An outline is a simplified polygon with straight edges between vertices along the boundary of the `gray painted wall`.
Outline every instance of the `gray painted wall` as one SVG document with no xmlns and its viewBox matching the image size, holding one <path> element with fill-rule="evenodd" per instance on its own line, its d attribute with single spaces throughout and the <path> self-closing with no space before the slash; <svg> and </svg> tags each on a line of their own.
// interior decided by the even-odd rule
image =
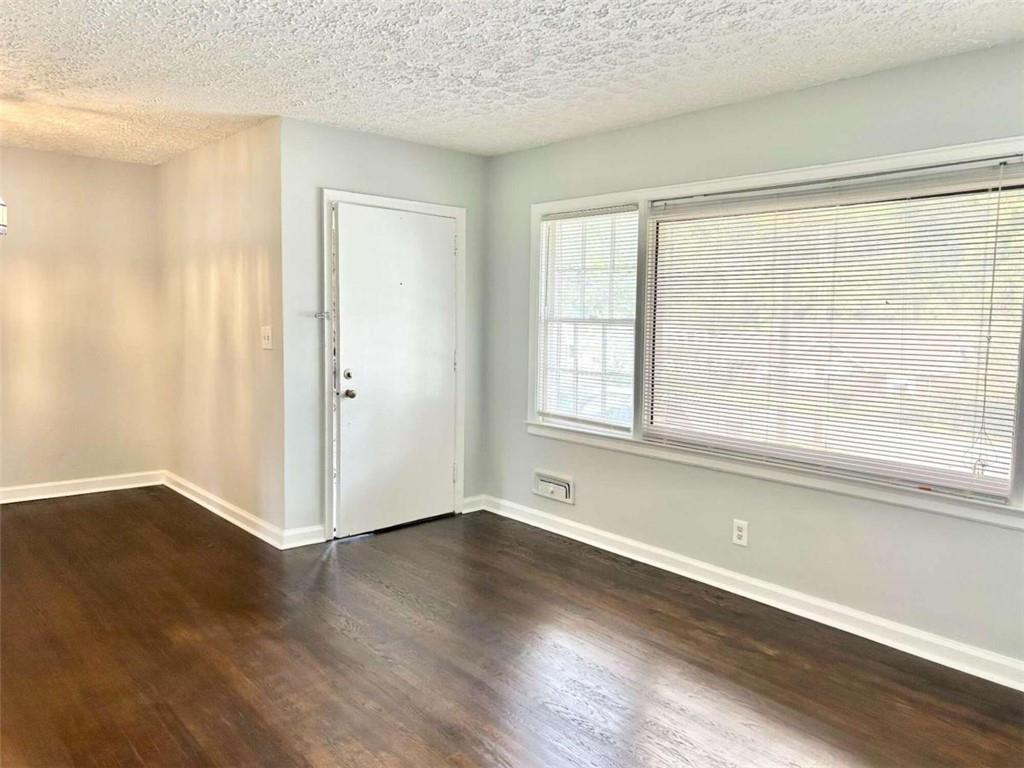
<svg viewBox="0 0 1024 768">
<path fill-rule="evenodd" d="M 1024 134 L 1024 46 L 1017 45 L 945 59 L 505 156 L 489 162 L 485 276 L 486 362 L 484 388 L 487 473 L 483 485 L 488 493 L 932 632 L 1015 657 L 1024 657 L 1024 533 L 853 498 L 529 436 L 526 432 L 530 235 L 530 205 L 536 202 L 806 166 Z M 535 466 L 566 473 L 577 480 L 578 505 L 569 507 L 530 494 L 530 475 Z M 744 549 L 730 544 L 732 517 L 749 520 L 752 544 Z"/>
<path fill-rule="evenodd" d="M 485 160 L 477 156 L 287 119 L 281 121 L 283 314 L 284 320 L 285 496 L 287 527 L 315 526 L 322 517 L 322 324 L 312 316 L 322 306 L 321 189 L 328 188 L 463 207 L 467 208 L 467 324 L 466 377 L 468 385 L 466 411 L 466 493 L 483 492 L 480 429 L 482 366 L 481 304 L 484 182 Z"/>
</svg>

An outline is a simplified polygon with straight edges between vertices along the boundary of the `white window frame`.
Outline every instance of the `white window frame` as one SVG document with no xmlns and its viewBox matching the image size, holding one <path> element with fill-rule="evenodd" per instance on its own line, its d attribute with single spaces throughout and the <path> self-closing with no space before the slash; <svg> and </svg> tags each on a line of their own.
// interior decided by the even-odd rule
<svg viewBox="0 0 1024 768">
<path fill-rule="evenodd" d="M 775 460 L 741 457 L 709 449 L 667 447 L 642 439 L 643 349 L 644 287 L 646 283 L 648 215 L 652 201 L 781 185 L 804 184 L 854 176 L 894 172 L 943 164 L 975 161 L 1024 153 L 1024 136 L 807 167 L 541 203 L 531 205 L 531 258 L 527 430 L 531 435 L 803 487 L 974 520 L 1024 532 L 1024 428 L 1015 434 L 1013 482 L 1008 502 L 970 498 L 939 490 L 926 490 L 880 480 L 844 476 L 824 468 L 796 468 Z M 537 408 L 538 329 L 542 223 L 543 216 L 632 204 L 638 205 L 639 214 L 633 385 L 634 389 L 633 426 L 629 433 L 542 419 Z M 1022 392 L 1018 385 L 1017 423 L 1024 424 L 1021 418 Z M 1024 355 L 1020 367 L 1024 370 Z"/>
<path fill-rule="evenodd" d="M 544 246 L 541 242 L 544 237 L 545 214 L 535 221 L 533 236 L 539 240 L 535 245 L 535 261 L 531 274 L 531 372 L 534 377 L 530 389 L 531 412 L 537 422 L 565 426 L 599 434 L 620 436 L 635 433 L 637 426 L 638 389 L 635 377 L 641 369 L 637 364 L 639 357 L 634 346 L 632 425 L 628 427 L 598 424 L 552 414 L 541 414 L 538 400 L 540 343 L 540 317 L 543 299 L 540 295 L 540 285 Z M 638 209 L 638 241 L 643 239 L 646 222 L 646 214 Z M 571 208 L 570 213 L 578 213 L 582 216 L 594 215 L 594 211 Z M 640 337 L 635 331 L 642 319 L 634 316 L 634 345 Z M 639 271 L 636 276 L 636 287 L 639 299 L 642 294 Z M 617 207 L 625 208 L 634 207 L 628 204 Z M 638 268 L 640 263 L 640 251 L 638 250 Z M 635 303 L 634 309 L 640 306 Z"/>
</svg>

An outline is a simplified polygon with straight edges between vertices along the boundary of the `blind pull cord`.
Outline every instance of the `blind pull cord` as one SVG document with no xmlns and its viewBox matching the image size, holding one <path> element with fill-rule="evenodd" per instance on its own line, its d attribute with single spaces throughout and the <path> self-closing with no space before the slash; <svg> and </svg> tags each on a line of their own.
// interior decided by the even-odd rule
<svg viewBox="0 0 1024 768">
<path fill-rule="evenodd" d="M 989 439 L 987 428 L 988 382 L 991 351 L 997 260 L 1003 185 L 1003 179 L 1006 163 L 1002 162 L 1000 166 L 995 211 L 992 250 L 992 261 L 990 273 L 989 296 L 983 372 L 981 415 L 978 434 L 976 438 L 977 454 L 973 469 L 975 476 L 983 476 L 987 465 L 985 457 L 985 446 Z"/>
</svg>

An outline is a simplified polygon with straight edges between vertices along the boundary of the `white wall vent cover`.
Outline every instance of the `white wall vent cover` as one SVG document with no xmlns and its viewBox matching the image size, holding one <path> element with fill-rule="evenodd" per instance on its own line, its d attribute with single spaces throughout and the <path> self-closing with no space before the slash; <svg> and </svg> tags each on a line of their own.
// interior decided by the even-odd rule
<svg viewBox="0 0 1024 768">
<path fill-rule="evenodd" d="M 536 494 L 562 503 L 575 504 L 575 489 L 572 479 L 541 470 L 535 470 L 533 474 L 532 492 Z"/>
</svg>

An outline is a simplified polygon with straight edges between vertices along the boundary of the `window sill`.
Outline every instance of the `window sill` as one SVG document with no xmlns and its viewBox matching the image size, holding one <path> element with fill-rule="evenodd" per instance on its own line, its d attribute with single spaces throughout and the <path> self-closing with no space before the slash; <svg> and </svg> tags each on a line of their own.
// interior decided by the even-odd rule
<svg viewBox="0 0 1024 768">
<path fill-rule="evenodd" d="M 646 443 L 628 436 L 593 432 L 570 426 L 527 421 L 527 432 L 531 435 L 697 467 L 840 494 L 969 520 L 1014 530 L 1024 531 L 1024 509 L 1018 506 L 972 499 L 865 480 L 859 480 L 802 470 L 689 449 L 679 449 Z"/>
</svg>

